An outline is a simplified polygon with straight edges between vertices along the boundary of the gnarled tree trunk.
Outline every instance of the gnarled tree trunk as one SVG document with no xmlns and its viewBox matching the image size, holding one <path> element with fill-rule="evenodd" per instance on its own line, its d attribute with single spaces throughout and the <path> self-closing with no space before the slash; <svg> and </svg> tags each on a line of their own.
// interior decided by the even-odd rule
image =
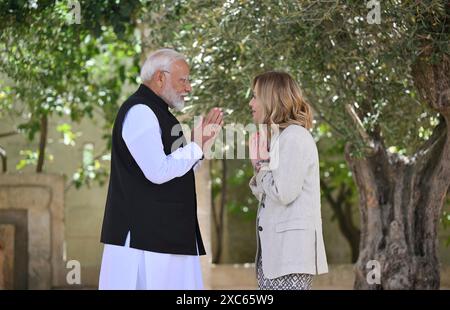
<svg viewBox="0 0 450 310">
<path fill-rule="evenodd" d="M 450 90 L 449 81 L 450 63 L 448 57 L 444 57 L 441 63 L 432 65 L 418 61 L 413 69 L 414 82 L 422 97 L 433 109 L 442 115 L 440 123 L 435 129 L 432 136 L 414 156 L 408 157 L 388 153 L 380 140 L 376 141 L 372 154 L 363 158 L 350 157 L 351 145 L 346 147 L 346 159 L 350 166 L 360 194 L 361 231 L 360 252 L 355 268 L 356 270 L 355 289 L 438 289 L 440 284 L 437 229 L 442 208 L 450 182 L 450 111 L 449 96 Z M 368 263 L 376 259 L 380 268 L 380 284 L 375 284 L 367 280 L 368 272 L 375 272 Z"/>
</svg>

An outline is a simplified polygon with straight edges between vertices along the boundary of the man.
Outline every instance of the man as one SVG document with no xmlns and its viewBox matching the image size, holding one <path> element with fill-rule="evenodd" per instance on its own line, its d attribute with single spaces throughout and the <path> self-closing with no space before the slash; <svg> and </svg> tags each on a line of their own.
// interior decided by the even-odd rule
<svg viewBox="0 0 450 310">
<path fill-rule="evenodd" d="M 214 132 L 207 135 L 204 129 L 212 126 L 219 130 L 223 123 L 223 112 L 215 107 L 194 129 L 192 142 L 179 146 L 179 141 L 186 142 L 181 130 L 175 130 L 179 124 L 168 108 L 179 110 L 184 107 L 184 97 L 192 90 L 189 80 L 189 67 L 184 56 L 171 49 L 160 49 L 150 55 L 141 69 L 141 77 L 142 83 L 137 91 L 126 100 L 119 110 L 115 120 L 112 138 L 111 173 L 100 242 L 105 243 L 98 289 L 203 289 L 199 256 L 205 254 L 198 223 L 193 167 L 202 159 L 206 142 L 211 142 L 214 137 Z"/>
</svg>

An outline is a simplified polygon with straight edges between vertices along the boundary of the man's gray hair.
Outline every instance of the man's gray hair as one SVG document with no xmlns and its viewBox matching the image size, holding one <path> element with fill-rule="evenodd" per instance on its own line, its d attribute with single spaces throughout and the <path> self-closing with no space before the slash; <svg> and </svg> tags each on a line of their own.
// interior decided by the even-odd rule
<svg viewBox="0 0 450 310">
<path fill-rule="evenodd" d="M 164 48 L 153 52 L 149 55 L 141 69 L 140 73 L 140 77 L 143 82 L 150 80 L 153 76 L 157 70 L 169 71 L 172 63 L 178 60 L 183 60 L 187 62 L 185 56 L 179 53 L 172 49 Z"/>
</svg>

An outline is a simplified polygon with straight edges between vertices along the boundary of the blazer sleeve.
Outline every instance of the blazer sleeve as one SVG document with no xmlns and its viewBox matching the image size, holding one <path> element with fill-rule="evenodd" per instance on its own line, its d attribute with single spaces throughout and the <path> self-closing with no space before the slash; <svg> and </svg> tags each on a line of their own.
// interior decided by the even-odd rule
<svg viewBox="0 0 450 310">
<path fill-rule="evenodd" d="M 279 137 L 278 143 L 274 149 L 270 151 L 270 162 L 267 164 L 263 164 L 259 172 L 251 179 L 250 184 L 251 189 L 255 196 L 264 193 L 273 200 L 277 201 L 283 205 L 288 205 L 297 199 L 300 194 L 311 163 L 312 152 L 315 147 L 315 143 L 311 136 L 305 130 L 290 130 L 287 127 L 285 130 L 289 130 L 285 135 Z"/>
</svg>

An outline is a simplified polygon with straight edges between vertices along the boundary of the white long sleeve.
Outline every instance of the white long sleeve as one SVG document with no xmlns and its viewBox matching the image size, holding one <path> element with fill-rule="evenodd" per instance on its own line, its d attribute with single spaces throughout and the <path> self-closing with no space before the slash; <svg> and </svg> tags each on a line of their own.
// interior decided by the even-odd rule
<svg viewBox="0 0 450 310">
<path fill-rule="evenodd" d="M 127 113 L 124 120 L 122 131 L 122 136 L 131 154 L 148 180 L 156 184 L 161 184 L 169 181 L 174 178 L 182 176 L 188 172 L 202 157 L 203 153 L 201 149 L 196 143 L 192 142 L 183 147 L 179 148 L 170 154 L 166 156 L 161 137 L 161 131 L 157 117 L 149 107 L 143 104 L 133 105 Z"/>
</svg>

